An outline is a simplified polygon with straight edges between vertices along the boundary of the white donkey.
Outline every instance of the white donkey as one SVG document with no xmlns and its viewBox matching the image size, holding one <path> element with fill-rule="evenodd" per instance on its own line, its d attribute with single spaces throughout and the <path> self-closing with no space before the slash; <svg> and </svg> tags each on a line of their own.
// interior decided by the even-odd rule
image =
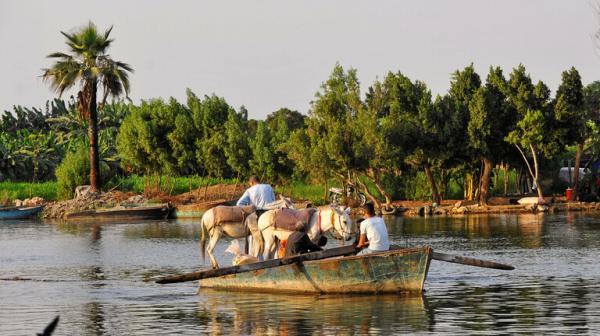
<svg viewBox="0 0 600 336">
<path fill-rule="evenodd" d="M 237 239 L 247 237 L 249 231 L 253 238 L 252 246 L 253 248 L 253 254 L 256 258 L 263 249 L 263 239 L 257 226 L 257 216 L 255 212 L 249 213 L 245 218 L 245 223 L 241 219 L 235 222 L 227 221 L 220 221 L 215 215 L 214 207 L 206 211 L 203 215 L 201 221 L 201 237 L 200 242 L 203 261 L 205 258 L 205 251 L 207 252 L 211 261 L 212 268 L 215 269 L 219 267 L 216 259 L 212 253 L 217 243 L 223 234 L 231 238 Z M 280 196 L 280 200 L 267 204 L 268 209 L 289 208 L 293 208 L 293 204 L 290 199 Z M 206 241 L 205 230 L 209 236 L 208 248 L 206 246 Z"/>
<path fill-rule="evenodd" d="M 323 233 L 331 231 L 340 239 L 347 241 L 353 237 L 353 224 L 349 215 L 351 208 L 328 206 L 321 208 L 315 209 L 307 223 L 308 227 L 308 235 L 311 240 L 315 241 L 320 238 Z M 272 259 L 276 250 L 278 241 L 287 240 L 292 231 L 277 228 L 276 219 L 276 210 L 271 210 L 264 213 L 258 220 L 258 228 L 264 241 L 264 252 L 259 250 L 259 253 L 263 253 L 265 260 Z"/>
</svg>

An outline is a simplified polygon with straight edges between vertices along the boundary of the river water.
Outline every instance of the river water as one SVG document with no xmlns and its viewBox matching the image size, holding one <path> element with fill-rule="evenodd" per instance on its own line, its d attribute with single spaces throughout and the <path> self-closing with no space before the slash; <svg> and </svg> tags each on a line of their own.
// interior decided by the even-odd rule
<svg viewBox="0 0 600 336">
<path fill-rule="evenodd" d="M 198 247 L 199 226 L 195 221 L 155 222 L 92 225 L 54 224 L 32 221 L 0 222 L 0 297 L 0 335 L 34 335 L 57 315 L 61 317 L 55 335 L 146 335 L 169 334 L 187 335 L 210 334 L 312 335 L 413 334 L 599 334 L 600 328 L 600 215 L 572 213 L 552 215 L 521 214 L 427 218 L 386 218 L 392 242 L 405 246 L 431 245 L 437 251 L 498 261 L 516 266 L 515 271 L 501 271 L 432 261 L 423 296 L 404 297 L 395 295 L 375 296 L 324 296 L 255 294 L 204 290 L 198 296 L 195 282 L 162 286 L 146 280 L 159 275 L 197 270 L 202 264 Z M 223 252 L 228 244 L 224 242 L 217 247 L 216 254 L 222 265 L 230 265 L 231 256 Z M 9 280 L 15 277 L 27 280 Z"/>
</svg>

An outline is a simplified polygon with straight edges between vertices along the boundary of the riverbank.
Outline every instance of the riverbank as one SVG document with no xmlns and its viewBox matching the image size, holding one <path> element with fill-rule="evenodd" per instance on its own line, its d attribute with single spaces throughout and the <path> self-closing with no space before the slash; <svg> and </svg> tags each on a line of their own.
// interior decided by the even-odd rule
<svg viewBox="0 0 600 336">
<path fill-rule="evenodd" d="M 62 219 L 70 212 L 109 208 L 122 205 L 168 203 L 181 215 L 188 216 L 193 213 L 196 217 L 212 206 L 234 201 L 240 197 L 246 187 L 235 180 L 208 179 L 199 177 L 183 178 L 155 178 L 132 176 L 121 180 L 107 192 L 91 195 L 87 193 L 82 197 L 81 191 L 74 199 L 60 201 L 56 200 L 56 182 L 34 183 L 18 183 L 4 182 L 0 183 L 0 201 L 6 205 L 13 205 L 26 198 L 42 197 L 46 203 L 46 208 L 43 214 L 43 218 Z M 509 197 L 491 197 L 485 207 L 473 201 L 453 200 L 444 200 L 439 206 L 427 201 L 401 200 L 392 202 L 393 209 L 382 209 L 383 215 L 424 216 L 436 216 L 499 213 L 522 213 L 580 211 L 600 211 L 600 203 L 566 202 L 565 197 L 547 197 L 545 206 L 515 204 L 523 195 L 514 195 Z M 326 204 L 323 198 L 325 186 L 295 183 L 275 188 L 277 193 L 290 197 L 301 206 L 308 204 L 315 206 Z"/>
<path fill-rule="evenodd" d="M 89 186 L 81 186 L 76 188 L 74 199 L 59 201 L 55 201 L 47 203 L 41 216 L 48 219 L 65 219 L 69 213 L 91 210 L 104 209 L 162 203 L 167 203 L 172 207 L 180 209 L 201 204 L 210 204 L 221 203 L 236 199 L 240 197 L 244 190 L 244 185 L 240 184 L 217 184 L 219 185 L 207 186 L 188 192 L 177 195 L 170 195 L 163 192 L 147 192 L 143 194 L 138 194 L 131 192 L 124 192 L 116 190 L 105 192 L 91 192 Z"/>
</svg>

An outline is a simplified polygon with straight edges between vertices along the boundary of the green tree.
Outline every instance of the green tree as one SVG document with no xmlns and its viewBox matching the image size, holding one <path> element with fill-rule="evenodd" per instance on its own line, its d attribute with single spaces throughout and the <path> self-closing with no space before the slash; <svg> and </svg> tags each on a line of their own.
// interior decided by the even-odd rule
<svg viewBox="0 0 600 336">
<path fill-rule="evenodd" d="M 304 127 L 304 122 L 305 116 L 298 112 L 286 108 L 282 108 L 270 114 L 269 114 L 265 120 L 271 135 L 271 147 L 274 152 L 274 168 L 276 180 L 283 182 L 292 177 L 295 169 L 294 161 L 289 158 L 287 143 L 292 133 L 296 130 Z"/>
<path fill-rule="evenodd" d="M 490 67 L 490 71 L 487 78 L 485 86 L 478 89 L 472 97 L 469 103 L 470 119 L 469 117 L 468 131 L 471 149 L 476 156 L 480 157 L 483 163 L 483 170 L 481 174 L 479 197 L 480 204 L 487 204 L 488 194 L 492 170 L 498 158 L 502 158 L 507 148 L 504 139 L 514 127 L 515 116 L 510 113 L 511 109 L 508 108 L 505 95 L 507 83 L 503 75 L 502 70 L 498 67 Z"/>
<path fill-rule="evenodd" d="M 123 167 L 128 171 L 146 174 L 176 174 L 185 172 L 194 152 L 193 140 L 195 135 L 193 128 L 187 128 L 192 124 L 188 109 L 171 97 L 168 104 L 159 99 L 155 99 L 148 101 L 143 101 L 139 107 L 133 106 L 130 114 L 123 122 L 117 137 L 117 149 Z"/>
<path fill-rule="evenodd" d="M 248 163 L 250 159 L 250 150 L 248 141 L 247 122 L 247 112 L 243 106 L 242 106 L 240 114 L 230 109 L 228 118 L 225 124 L 226 140 L 226 145 L 224 149 L 224 152 L 227 159 L 227 163 L 231 168 L 233 172 L 240 176 L 246 176 L 248 169 Z"/>
<path fill-rule="evenodd" d="M 297 111 L 286 108 L 281 108 L 276 111 L 267 115 L 266 120 L 265 120 L 269 128 L 273 132 L 277 132 L 279 128 L 285 124 L 285 126 L 288 130 L 292 131 L 305 126 L 305 120 L 306 116 Z"/>
<path fill-rule="evenodd" d="M 256 134 L 250 143 L 252 154 L 252 158 L 249 163 L 251 171 L 262 179 L 266 178 L 266 179 L 270 180 L 274 179 L 275 174 L 273 162 L 274 162 L 274 155 L 273 150 L 271 147 L 271 136 L 268 128 L 265 122 L 261 121 L 258 122 Z"/>
<path fill-rule="evenodd" d="M 589 135 L 590 130 L 587 126 L 588 117 L 584 108 L 584 102 L 583 87 L 579 73 L 574 67 L 562 73 L 562 79 L 556 94 L 555 114 L 557 125 L 561 134 L 559 138 L 567 145 L 577 145 L 573 177 L 573 192 L 570 201 L 574 201 L 577 195 L 579 183 L 579 170 L 585 142 Z"/>
<path fill-rule="evenodd" d="M 458 70 L 454 72 L 450 83 L 449 96 L 453 104 L 455 123 L 458 127 L 453 130 L 456 134 L 468 135 L 468 128 L 470 117 L 469 103 L 474 95 L 481 86 L 481 79 L 475 71 L 472 63 L 461 71 Z M 468 172 L 465 181 L 465 193 L 467 199 L 472 200 L 477 196 L 479 188 L 477 189 L 479 172 L 479 159 L 472 153 L 468 141 L 464 141 L 455 143 L 461 150 L 462 154 L 460 156 L 462 159 L 463 169 Z"/>
<path fill-rule="evenodd" d="M 522 156 L 528 172 L 535 183 L 538 197 L 543 198 L 543 193 L 541 181 L 540 162 L 543 156 L 550 157 L 561 148 L 556 127 L 555 115 L 550 100 L 550 91 L 546 85 L 540 81 L 534 86 L 523 65 L 518 65 L 511 73 L 508 83 L 508 105 L 516 111 L 517 119 L 516 128 L 507 135 L 506 141 L 514 145 Z"/>
<path fill-rule="evenodd" d="M 584 97 L 584 104 L 585 112 L 589 119 L 587 124 L 590 131 L 589 142 L 590 140 L 590 147 L 593 157 L 600 157 L 600 81 L 595 81 L 585 86 L 583 93 Z"/>
<path fill-rule="evenodd" d="M 47 56 L 57 60 L 52 67 L 44 70 L 43 79 L 49 81 L 52 88 L 61 95 L 66 90 L 80 82 L 82 88 L 78 94 L 78 110 L 88 121 L 88 132 L 90 147 L 90 186 L 97 191 L 101 186 L 101 178 L 99 168 L 98 133 L 97 95 L 98 85 L 103 91 L 100 106 L 104 106 L 108 96 L 118 96 L 129 93 L 129 84 L 128 73 L 133 71 L 129 65 L 112 59 L 107 52 L 113 40 L 109 38 L 113 27 L 106 30 L 104 34 L 100 34 L 94 24 L 90 22 L 88 25 L 73 33 L 60 32 L 66 39 L 66 43 L 70 49 L 70 54 L 59 52 L 53 53 Z"/>
<path fill-rule="evenodd" d="M 203 100 L 199 99 L 189 91 L 188 94 L 188 106 L 191 111 L 194 124 L 198 131 L 198 136 L 195 142 L 196 150 L 196 158 L 198 163 L 202 165 L 203 174 L 216 177 L 225 177 L 231 175 L 231 169 L 227 162 L 227 158 L 225 154 L 225 149 L 227 141 L 226 137 L 225 126 L 230 112 L 235 112 L 233 108 L 222 98 L 215 95 L 205 96 Z"/>
<path fill-rule="evenodd" d="M 332 177 L 337 177 L 342 185 L 349 177 L 356 178 L 356 162 L 353 156 L 353 143 L 360 134 L 355 134 L 350 126 L 358 111 L 365 107 L 360 98 L 360 88 L 356 70 L 352 69 L 346 72 L 340 65 L 336 64 L 329 78 L 321 85 L 321 90 L 316 93 L 316 99 L 312 102 L 310 111 L 306 122 L 307 128 L 306 133 L 310 143 L 309 147 L 308 158 L 314 164 L 310 165 L 301 164 L 298 166 L 309 170 L 308 173 L 314 178 L 326 180 Z"/>
</svg>

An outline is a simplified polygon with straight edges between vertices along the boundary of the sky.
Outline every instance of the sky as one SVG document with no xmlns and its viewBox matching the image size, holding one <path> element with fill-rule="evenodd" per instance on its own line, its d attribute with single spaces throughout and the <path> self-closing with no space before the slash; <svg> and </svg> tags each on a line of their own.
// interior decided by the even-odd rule
<svg viewBox="0 0 600 336">
<path fill-rule="evenodd" d="M 67 51 L 61 31 L 73 31 L 91 20 L 102 30 L 114 25 L 111 36 L 115 39 L 109 52 L 113 59 L 129 63 L 136 71 L 131 76 L 131 97 L 136 104 L 142 99 L 174 97 L 184 103 L 186 87 L 199 96 L 214 94 L 224 97 L 233 107 L 246 106 L 251 118 L 260 119 L 283 106 L 307 113 L 316 93 L 338 61 L 343 67 L 357 69 L 363 92 L 377 79 L 382 79 L 390 71 L 403 73 L 412 79 L 425 81 L 434 94 L 444 94 L 448 89 L 451 73 L 472 63 L 482 78 L 486 76 L 489 66 L 501 66 L 507 75 L 518 63 L 523 63 L 534 80 L 543 80 L 554 92 L 560 82 L 561 72 L 573 66 L 579 70 L 584 84 L 600 79 L 600 54 L 593 37 L 600 24 L 592 3 L 587 0 L 416 0 L 406 1 L 302 0 L 184 1 L 68 0 L 0 0 L 0 111 L 11 110 L 13 105 L 43 107 L 46 101 L 56 96 L 40 78 L 43 69 L 53 64 L 45 56 L 52 52 Z"/>
</svg>

